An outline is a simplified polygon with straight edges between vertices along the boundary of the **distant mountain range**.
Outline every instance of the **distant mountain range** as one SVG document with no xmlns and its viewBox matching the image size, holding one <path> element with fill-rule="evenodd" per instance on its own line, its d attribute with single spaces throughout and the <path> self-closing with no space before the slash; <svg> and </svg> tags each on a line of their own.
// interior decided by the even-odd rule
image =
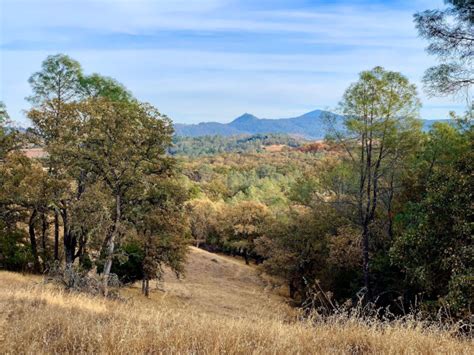
<svg viewBox="0 0 474 355">
<path fill-rule="evenodd" d="M 273 133 L 279 133 L 299 136 L 310 139 L 321 139 L 325 137 L 327 130 L 326 117 L 333 114 L 327 111 L 319 110 L 315 110 L 296 117 L 276 119 L 259 118 L 249 113 L 246 113 L 238 117 L 229 123 L 208 122 L 204 122 L 196 124 L 175 124 L 175 129 L 176 135 L 194 137 L 219 135 L 224 136 L 247 135 Z M 442 120 L 423 120 L 423 129 L 429 130 L 434 123 Z M 341 126 L 343 117 L 336 115 L 336 124 Z"/>
</svg>

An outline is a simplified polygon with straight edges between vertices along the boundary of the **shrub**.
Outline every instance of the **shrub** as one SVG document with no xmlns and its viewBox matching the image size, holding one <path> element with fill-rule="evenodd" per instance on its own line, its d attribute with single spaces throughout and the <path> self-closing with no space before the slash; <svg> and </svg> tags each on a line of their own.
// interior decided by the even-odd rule
<svg viewBox="0 0 474 355">
<path fill-rule="evenodd" d="M 33 260 L 33 259 L 29 245 L 23 243 L 25 236 L 23 232 L 17 230 L 11 231 L 0 231 L 0 269 L 4 269 L 12 271 L 27 271 Z"/>
<path fill-rule="evenodd" d="M 111 273 L 116 274 L 121 283 L 128 284 L 143 279 L 144 274 L 143 269 L 144 252 L 140 245 L 136 242 L 128 242 L 117 249 L 112 264 Z M 103 271 L 104 260 L 100 258 L 96 263 L 99 272 Z"/>
</svg>

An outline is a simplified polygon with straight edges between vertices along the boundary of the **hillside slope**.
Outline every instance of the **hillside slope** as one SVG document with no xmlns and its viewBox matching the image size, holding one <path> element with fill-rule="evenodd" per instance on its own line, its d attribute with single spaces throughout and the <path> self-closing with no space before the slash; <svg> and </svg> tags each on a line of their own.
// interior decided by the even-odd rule
<svg viewBox="0 0 474 355">
<path fill-rule="evenodd" d="M 238 135 L 244 135 L 276 133 L 295 135 L 307 138 L 316 139 L 325 138 L 326 130 L 325 118 L 331 113 L 320 110 L 315 110 L 297 117 L 274 119 L 260 118 L 248 113 L 241 115 L 229 123 L 204 122 L 197 124 L 188 125 L 184 124 L 175 124 L 175 128 L 177 136 L 188 136 L 221 135 L 225 136 Z"/>
<path fill-rule="evenodd" d="M 328 132 L 328 127 L 326 122 L 328 117 L 336 117 L 336 127 L 342 127 L 342 116 L 336 115 L 327 111 L 319 110 L 314 110 L 296 117 L 273 119 L 263 118 L 259 118 L 249 113 L 245 113 L 228 123 L 208 122 L 202 122 L 198 124 L 174 124 L 175 130 L 177 136 L 199 137 L 200 136 L 215 136 L 213 135 L 228 136 L 262 134 L 278 133 L 303 137 L 309 139 L 323 139 Z M 421 120 L 423 127 L 425 131 L 429 130 L 435 122 L 453 122 L 450 120 Z"/>
<path fill-rule="evenodd" d="M 193 307 L 204 313 L 231 317 L 242 318 L 277 319 L 286 318 L 295 313 L 293 309 L 285 303 L 286 299 L 269 290 L 273 288 L 259 276 L 255 266 L 248 266 L 241 260 L 208 252 L 191 246 L 185 269 L 185 278 L 178 279 L 171 271 L 166 271 L 164 281 L 158 283 L 158 290 L 155 289 L 150 298 L 151 300 L 159 302 L 166 301 L 184 307 Z M 139 295 L 142 286 L 138 283 L 123 291 L 123 295 Z"/>
<path fill-rule="evenodd" d="M 397 323 L 364 322 L 357 319 L 340 317 L 324 323 L 312 323 L 295 319 L 282 298 L 265 289 L 265 283 L 258 276 L 255 268 L 246 266 L 238 260 L 205 252 L 192 248 L 188 259 L 186 279 L 179 281 L 168 273 L 160 290 L 153 290 L 151 297 L 147 299 L 140 295 L 138 284 L 120 291 L 124 300 L 116 301 L 63 291 L 52 285 L 44 285 L 40 276 L 30 276 L 0 271 L 0 353 L 113 353 L 117 354 L 140 353 L 247 354 L 272 354 L 383 353 L 387 354 L 416 353 L 431 354 L 435 353 L 470 354 L 474 351 L 472 342 L 459 340 L 436 328 L 425 329 L 415 322 Z"/>
</svg>

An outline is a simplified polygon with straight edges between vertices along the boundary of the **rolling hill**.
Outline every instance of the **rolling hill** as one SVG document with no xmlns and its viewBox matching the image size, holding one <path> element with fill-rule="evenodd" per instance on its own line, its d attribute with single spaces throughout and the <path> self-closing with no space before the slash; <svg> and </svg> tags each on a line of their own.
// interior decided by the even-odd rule
<svg viewBox="0 0 474 355">
<path fill-rule="evenodd" d="M 309 139 L 320 139 L 324 138 L 327 132 L 327 127 L 326 118 L 334 115 L 328 111 L 318 110 L 314 110 L 300 116 L 289 118 L 272 119 L 264 118 L 259 118 L 252 114 L 246 113 L 238 117 L 229 123 L 207 122 L 203 122 L 196 124 L 175 124 L 176 136 L 198 137 L 201 136 L 213 136 L 217 135 L 224 136 L 247 135 L 275 133 L 299 136 Z M 430 129 L 433 123 L 444 120 L 422 120 L 424 130 Z M 341 116 L 335 115 L 336 119 L 337 124 L 341 124 L 342 120 Z"/>
<path fill-rule="evenodd" d="M 197 124 L 185 125 L 187 124 L 176 124 L 175 128 L 177 136 L 225 135 L 224 136 L 249 134 L 250 135 L 262 133 L 280 133 L 301 136 L 307 138 L 312 138 L 316 139 L 324 137 L 326 132 L 325 117 L 331 113 L 320 110 L 314 110 L 298 117 L 275 119 L 259 118 L 249 113 L 246 113 L 238 117 L 228 124 L 213 122 L 204 122 Z"/>
</svg>

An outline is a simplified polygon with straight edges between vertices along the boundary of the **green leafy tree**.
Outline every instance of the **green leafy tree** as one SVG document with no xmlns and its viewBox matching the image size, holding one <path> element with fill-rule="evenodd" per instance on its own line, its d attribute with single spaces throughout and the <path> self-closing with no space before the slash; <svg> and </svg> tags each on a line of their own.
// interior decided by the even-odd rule
<svg viewBox="0 0 474 355">
<path fill-rule="evenodd" d="M 347 186 L 355 188 L 345 196 L 357 209 L 357 221 L 362 231 L 363 277 L 364 286 L 367 293 L 367 300 L 371 299 L 370 263 L 371 241 L 375 234 L 374 225 L 378 220 L 378 215 L 381 205 L 380 201 L 383 191 L 390 186 L 396 166 L 406 150 L 416 142 L 416 135 L 420 127 L 416 119 L 418 115 L 419 103 L 415 86 L 410 83 L 406 77 L 396 72 L 387 71 L 380 67 L 376 67 L 369 71 L 365 71 L 360 74 L 359 81 L 351 85 L 346 91 L 340 105 L 344 120 L 345 131 L 341 132 L 334 129 L 333 133 L 346 150 L 348 160 L 353 170 L 349 177 L 356 179 Z"/>
<path fill-rule="evenodd" d="M 142 291 L 145 296 L 149 296 L 149 282 L 154 279 L 162 280 L 165 266 L 169 267 L 178 277 L 184 273 L 184 263 L 188 245 L 186 237 L 188 233 L 188 223 L 185 213 L 185 201 L 189 198 L 188 191 L 183 186 L 182 179 L 175 175 L 171 165 L 169 170 L 160 176 L 156 175 L 147 175 L 144 180 L 145 189 L 137 188 L 131 194 L 139 193 L 132 206 L 124 213 L 129 216 L 128 221 L 132 223 L 137 232 L 144 257 L 142 262 L 143 274 Z"/>
<path fill-rule="evenodd" d="M 51 204 L 54 214 L 54 237 L 55 241 L 54 254 L 55 259 L 59 260 L 59 216 L 62 220 L 65 257 L 67 265 L 71 265 L 77 257 L 81 257 L 85 246 L 84 242 L 88 239 L 85 230 L 80 228 L 73 228 L 74 220 L 70 210 L 74 204 L 81 204 L 79 201 L 88 181 L 87 172 L 77 165 L 72 163 L 71 158 L 76 154 L 71 154 L 78 146 L 79 129 L 82 123 L 81 113 L 77 110 L 80 101 L 104 98 L 113 101 L 121 100 L 125 101 L 134 99 L 125 87 L 113 79 L 96 74 L 85 76 L 79 63 L 65 54 L 59 54 L 47 57 L 43 62 L 41 70 L 31 76 L 29 80 L 33 93 L 28 100 L 35 106 L 27 113 L 33 124 L 33 130 L 37 143 L 41 144 L 48 153 L 45 163 L 50 176 L 55 179 L 56 186 L 55 195 Z M 74 180 L 74 184 L 69 183 L 70 178 Z"/>
<path fill-rule="evenodd" d="M 8 167 L 8 159 L 11 154 L 17 147 L 15 143 L 15 134 L 7 130 L 6 126 L 9 121 L 9 116 L 5 105 L 0 100 L 0 268 L 12 270 L 18 270 L 25 269 L 25 266 L 32 260 L 31 255 L 31 250 L 25 242 L 24 232 L 17 228 L 17 222 L 21 219 L 18 212 L 11 208 L 11 194 L 5 187 L 9 184 Z"/>
<path fill-rule="evenodd" d="M 0 164 L 2 160 L 3 161 L 9 152 L 18 148 L 17 132 L 7 128 L 7 124 L 10 123 L 10 117 L 7 111 L 5 104 L 0 100 Z"/>
<path fill-rule="evenodd" d="M 105 184 L 113 197 L 112 223 L 105 239 L 104 285 L 106 289 L 111 268 L 116 241 L 121 233 L 121 227 L 123 207 L 127 202 L 126 197 L 128 192 L 136 186 L 145 176 L 156 174 L 168 170 L 170 162 L 169 158 L 165 156 L 166 151 L 170 145 L 173 131 L 171 121 L 150 105 L 119 101 L 115 102 L 103 99 L 85 102 L 80 110 L 83 120 L 80 132 L 80 141 L 79 148 L 72 155 L 80 168 L 93 174 Z"/>
<path fill-rule="evenodd" d="M 33 123 L 35 133 L 43 145 L 48 154 L 43 162 L 51 179 L 55 185 L 54 193 L 50 205 L 54 214 L 54 259 L 59 261 L 59 254 L 60 216 L 62 220 L 64 249 L 66 264 L 71 265 L 74 261 L 75 250 L 77 243 L 77 239 L 71 229 L 70 206 L 74 200 L 80 198 L 83 185 L 79 171 L 73 169 L 69 152 L 72 147 L 77 147 L 78 137 L 77 133 L 80 121 L 77 102 L 57 104 L 58 110 L 50 108 L 50 102 L 45 102 L 33 108 L 28 112 L 28 116 Z M 70 179 L 76 180 L 76 184 L 71 184 Z"/>
<path fill-rule="evenodd" d="M 473 167 L 473 128 L 463 131 L 451 126 L 439 124 L 431 131 L 416 170 L 410 180 L 406 182 L 408 191 L 415 190 L 405 208 L 398 218 L 400 233 L 391 251 L 392 259 L 408 275 L 408 287 L 424 294 L 425 304 L 432 301 L 436 307 L 446 306 L 455 316 L 468 316 L 472 311 L 472 275 L 474 271 L 472 216 Z"/>
<path fill-rule="evenodd" d="M 321 282 L 324 288 L 329 289 L 329 281 L 332 276 L 331 271 L 327 269 L 329 251 L 328 247 L 329 235 L 336 231 L 335 227 L 340 223 L 340 217 L 329 204 L 321 204 L 314 208 L 304 207 L 294 207 L 285 214 L 279 215 L 271 221 L 265 234 L 256 240 L 256 251 L 265 258 L 261 266 L 263 270 L 270 274 L 275 275 L 285 280 L 288 286 L 290 297 L 301 303 L 308 299 L 310 287 L 316 282 Z"/>
<path fill-rule="evenodd" d="M 106 98 L 112 101 L 130 101 L 134 99 L 131 93 L 120 83 L 113 78 L 101 76 L 100 74 L 95 73 L 87 76 L 82 75 L 79 79 L 80 91 L 82 97 L 87 99 L 92 98 Z"/>
<path fill-rule="evenodd" d="M 80 89 L 80 79 L 82 75 L 82 68 L 78 62 L 66 55 L 62 54 L 58 54 L 49 56 L 43 61 L 41 71 L 34 73 L 29 79 L 33 94 L 26 99 L 35 105 L 40 105 L 45 103 L 49 104 L 52 110 L 59 112 L 62 104 L 77 100 Z"/>
<path fill-rule="evenodd" d="M 47 209 L 51 193 L 51 187 L 49 182 L 47 173 L 43 172 L 42 166 L 19 153 L 9 155 L 9 156 L 4 164 L 0 167 L 0 171 L 2 176 L 2 183 L 0 189 L 0 201 L 6 207 L 10 214 L 16 215 L 16 222 L 23 222 L 28 228 L 29 239 L 34 265 L 34 271 L 41 272 L 41 266 L 37 232 L 40 219 Z M 47 261 L 46 254 L 46 232 L 43 227 L 41 235 L 41 245 L 43 252 L 43 264 Z"/>
<path fill-rule="evenodd" d="M 64 178 L 61 171 L 63 161 L 50 151 L 53 145 L 58 146 L 64 132 L 75 118 L 67 104 L 77 101 L 81 90 L 80 85 L 80 79 L 82 75 L 82 68 L 77 61 L 64 54 L 50 55 L 42 62 L 41 70 L 33 74 L 28 81 L 32 89 L 32 95 L 27 98 L 34 107 L 28 112 L 28 116 L 33 123 L 33 131 L 36 142 L 42 144 L 49 154 L 47 161 L 47 168 L 50 175 L 57 180 L 58 185 L 64 185 Z M 68 225 L 67 210 L 64 205 L 65 200 L 60 201 L 60 197 L 64 192 L 58 192 L 54 198 L 53 208 L 54 216 L 54 258 L 59 261 L 59 230 L 60 204 L 62 204 L 63 232 L 67 263 L 71 263 L 73 239 L 68 232 Z"/>
</svg>

